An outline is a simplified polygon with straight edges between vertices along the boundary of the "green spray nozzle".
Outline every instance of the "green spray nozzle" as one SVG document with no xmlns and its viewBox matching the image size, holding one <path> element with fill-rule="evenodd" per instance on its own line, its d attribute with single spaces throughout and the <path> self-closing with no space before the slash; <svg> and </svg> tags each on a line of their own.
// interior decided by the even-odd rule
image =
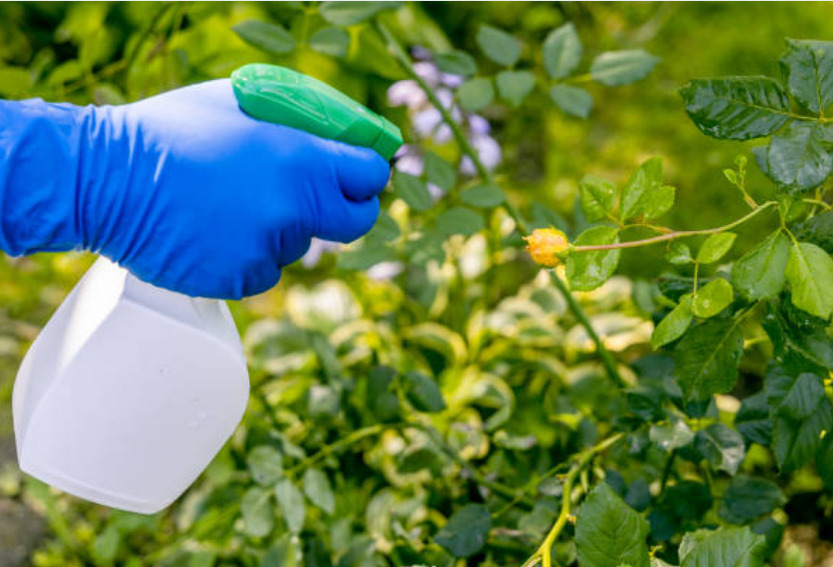
<svg viewBox="0 0 833 567">
<path fill-rule="evenodd" d="M 245 112 L 254 118 L 299 129 L 323 138 L 336 140 L 349 144 L 373 149 L 385 159 L 390 160 L 403 143 L 401 132 L 398 127 L 383 117 L 376 114 L 336 89 L 314 78 L 280 66 L 261 64 L 248 64 L 232 72 L 231 80 L 238 103 Z"/>
</svg>

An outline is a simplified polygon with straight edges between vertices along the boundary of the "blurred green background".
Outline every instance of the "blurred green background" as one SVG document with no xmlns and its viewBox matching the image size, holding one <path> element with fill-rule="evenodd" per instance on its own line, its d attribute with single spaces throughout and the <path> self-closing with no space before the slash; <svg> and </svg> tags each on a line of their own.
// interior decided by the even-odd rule
<svg viewBox="0 0 833 567">
<path fill-rule="evenodd" d="M 585 47 L 582 73 L 593 56 L 603 51 L 641 47 L 662 59 L 646 79 L 617 89 L 588 84 L 596 103 L 587 121 L 567 116 L 551 103 L 544 89 L 537 90 L 518 108 L 496 103 L 483 110 L 504 153 L 497 174 L 512 201 L 523 211 L 537 201 L 571 218 L 579 180 L 586 172 L 623 183 L 636 165 L 651 155 L 665 156 L 666 182 L 676 186 L 679 205 L 663 221 L 676 228 L 699 228 L 722 224 L 741 215 L 746 207 L 720 171 L 749 149 L 746 144 L 720 142 L 701 135 L 686 117 L 677 91 L 688 79 L 733 74 L 779 76 L 777 61 L 787 38 L 833 39 L 833 4 L 802 2 L 694 3 L 436 2 L 409 4 L 389 17 L 402 43 L 445 52 L 450 46 L 473 53 L 484 70 L 494 65 L 479 56 L 475 36 L 483 22 L 501 28 L 523 41 L 522 66 L 541 67 L 540 45 L 550 31 L 566 21 L 573 21 Z M 345 56 L 332 57 L 308 48 L 302 40 L 323 24 L 314 3 L 118 3 L 0 3 L 0 96 L 15 99 L 35 96 L 81 104 L 121 104 L 193 82 L 225 76 L 242 64 L 261 60 L 291 66 L 329 82 L 400 124 L 409 139 L 413 134 L 405 109 L 388 107 L 386 92 L 391 83 L 404 77 L 378 36 L 362 24 L 346 26 L 351 44 Z M 92 259 L 83 253 L 0 260 L 0 566 L 28 565 L 34 549 L 42 549 L 37 564 L 111 564 L 94 551 L 87 555 L 76 549 L 96 540 L 93 535 L 107 520 L 106 514 L 63 499 L 29 497 L 14 463 L 10 397 L 16 369 L 25 349 Z M 331 278 L 347 282 L 370 318 L 403 301 L 396 285 L 377 284 L 340 270 L 330 255 L 313 268 L 295 267 L 286 271 L 282 284 L 268 293 L 231 306 L 244 335 L 252 323 L 284 316 L 288 291 Z M 232 27 L 251 18 L 272 22 L 289 30 L 301 46 L 286 56 L 270 55 L 242 41 Z M 633 277 L 653 277 L 660 269 L 661 249 L 625 253 L 624 272 Z M 751 162 L 749 190 L 756 196 L 768 195 L 773 189 Z M 760 229 L 752 222 L 740 232 L 739 249 L 747 248 Z M 495 293 L 475 286 L 468 293 L 492 294 L 489 307 L 515 291 L 502 288 Z M 142 545 L 124 544 L 117 565 Z M 527 263 L 521 273 L 530 280 L 536 270 Z M 165 539 L 178 529 L 167 524 Z M 256 564 L 243 558 L 228 564 Z M 391 333 L 405 333 L 393 323 Z"/>
</svg>

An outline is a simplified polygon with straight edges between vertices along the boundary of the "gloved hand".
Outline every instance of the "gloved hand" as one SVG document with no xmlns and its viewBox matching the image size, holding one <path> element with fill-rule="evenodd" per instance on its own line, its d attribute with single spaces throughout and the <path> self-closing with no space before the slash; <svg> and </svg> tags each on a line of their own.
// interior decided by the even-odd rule
<svg viewBox="0 0 833 567">
<path fill-rule="evenodd" d="M 0 247 L 11 255 L 78 249 L 97 251 L 149 283 L 197 297 L 238 298 L 267 290 L 279 282 L 281 268 L 303 256 L 313 236 L 348 243 L 370 230 L 379 213 L 378 196 L 390 176 L 387 162 L 373 151 L 323 139 L 283 126 L 257 121 L 240 111 L 229 80 L 218 80 L 190 86 L 124 106 L 84 107 L 33 100 L 18 102 L 0 101 Z"/>
</svg>

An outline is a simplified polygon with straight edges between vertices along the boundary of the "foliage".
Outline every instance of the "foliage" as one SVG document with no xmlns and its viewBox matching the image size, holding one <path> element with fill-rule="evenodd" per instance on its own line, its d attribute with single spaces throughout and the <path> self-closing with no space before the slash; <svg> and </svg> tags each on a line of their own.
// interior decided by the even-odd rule
<svg viewBox="0 0 833 567">
<path fill-rule="evenodd" d="M 783 80 L 754 76 L 689 81 L 672 112 L 686 111 L 694 124 L 673 124 L 681 139 L 718 160 L 688 154 L 689 168 L 640 153 L 664 134 L 649 128 L 656 74 L 683 64 L 656 58 L 661 51 L 616 37 L 577 9 L 541 4 L 524 20 L 491 5 L 472 17 L 465 6 L 434 7 L 393 2 L 261 4 L 129 4 L 23 5 L 1 11 L 0 95 L 117 104 L 193 81 L 225 76 L 240 64 L 266 60 L 314 74 L 398 121 L 407 135 L 378 223 L 366 238 L 334 255 L 321 242 L 274 292 L 233 306 L 250 362 L 253 395 L 243 425 L 187 494 L 167 511 L 150 517 L 108 511 L 56 493 L 14 472 L 0 477 L 2 494 L 28 502 L 48 520 L 52 536 L 33 557 L 34 565 L 276 566 L 467 565 L 691 566 L 760 565 L 777 562 L 788 510 L 808 494 L 827 504 L 833 481 L 830 318 L 833 313 L 833 216 L 827 192 L 833 159 L 826 111 L 833 100 L 833 63 L 829 42 L 789 41 L 781 64 Z M 637 103 L 640 148 L 609 162 L 617 147 L 581 152 L 571 134 L 625 112 L 629 96 Z M 58 274 L 64 290 L 88 262 L 45 255 L 20 262 L 25 276 L 2 264 L 12 286 L 38 285 Z M 759 169 L 747 167 L 746 146 L 714 150 L 708 137 L 684 138 L 698 131 L 726 140 L 764 139 L 753 151 Z M 653 279 L 633 281 L 616 273 L 657 248 L 665 253 L 664 274 L 653 261 L 640 269 Z M 42 323 L 57 294 L 22 307 L 22 316 Z M 539 270 L 523 250 L 523 235 L 535 246 L 553 269 Z M 533 176 L 552 159 L 560 179 Z M 633 172 L 622 181 L 610 175 L 626 163 Z M 691 177 L 715 169 L 705 189 Z M 537 162 L 525 156 L 551 144 L 553 148 Z M 556 186 L 556 195 L 519 189 Z M 43 21 L 54 22 L 55 33 L 39 34 Z M 728 169 L 724 157 L 744 151 Z"/>
</svg>

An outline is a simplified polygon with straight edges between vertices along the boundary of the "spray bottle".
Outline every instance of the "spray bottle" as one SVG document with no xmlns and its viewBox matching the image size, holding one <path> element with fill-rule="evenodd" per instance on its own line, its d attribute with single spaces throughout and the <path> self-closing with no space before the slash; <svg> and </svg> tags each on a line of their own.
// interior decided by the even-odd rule
<svg viewBox="0 0 833 567">
<path fill-rule="evenodd" d="M 247 406 L 249 387 L 246 362 L 238 331 L 224 301 L 190 297 L 148 284 L 105 258 L 98 259 L 52 316 L 27 353 L 17 375 L 13 395 L 13 417 L 19 464 L 23 471 L 70 494 L 111 507 L 142 513 L 154 513 L 174 502 L 202 472 L 235 430 Z M 399 128 L 326 84 L 286 68 L 257 64 L 245 66 L 232 73 L 232 83 L 240 108 L 254 118 L 293 127 L 326 138 L 373 149 L 389 160 L 403 142 Z"/>
</svg>

